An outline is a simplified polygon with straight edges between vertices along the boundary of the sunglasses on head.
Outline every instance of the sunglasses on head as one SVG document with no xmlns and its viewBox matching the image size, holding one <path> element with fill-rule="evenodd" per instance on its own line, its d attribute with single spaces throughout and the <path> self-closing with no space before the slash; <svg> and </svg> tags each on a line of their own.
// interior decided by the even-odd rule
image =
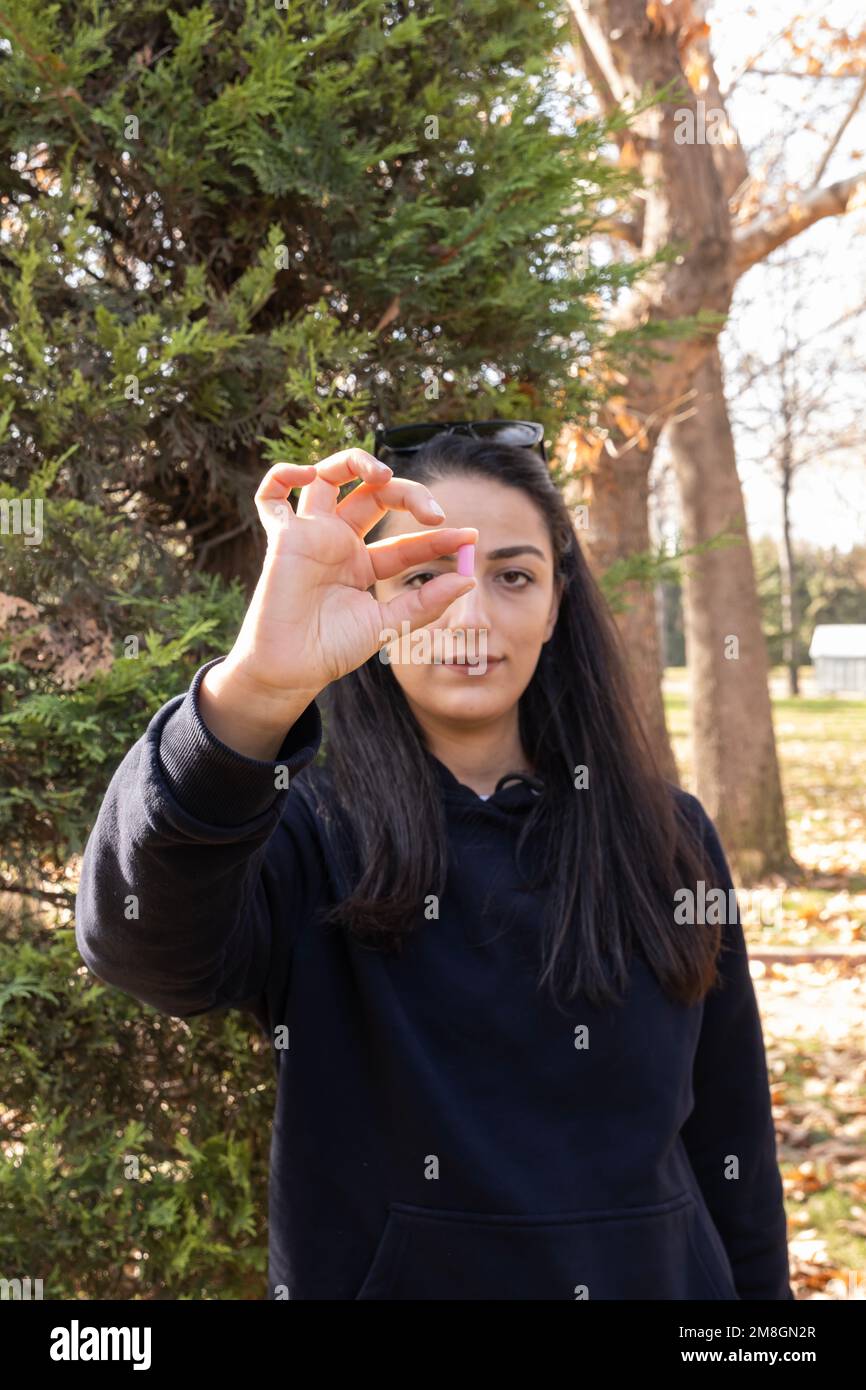
<svg viewBox="0 0 866 1390">
<path fill-rule="evenodd" d="M 385 428 L 379 425 L 375 432 L 374 455 L 382 462 L 389 462 L 390 457 L 408 457 L 436 436 L 450 434 L 461 434 L 472 438 L 534 449 L 546 463 L 547 459 L 544 444 L 544 428 L 540 423 L 517 420 L 494 419 L 485 421 L 431 422 Z"/>
</svg>

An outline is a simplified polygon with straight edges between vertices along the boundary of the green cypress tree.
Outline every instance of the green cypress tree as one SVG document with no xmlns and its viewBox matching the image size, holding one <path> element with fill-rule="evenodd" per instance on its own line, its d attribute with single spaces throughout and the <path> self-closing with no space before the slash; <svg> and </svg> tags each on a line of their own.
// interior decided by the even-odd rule
<svg viewBox="0 0 866 1390">
<path fill-rule="evenodd" d="M 549 426 L 584 416 L 598 377 L 573 367 L 600 353 L 603 301 L 635 269 L 586 267 L 584 246 L 623 180 L 599 158 L 607 133 L 596 120 L 569 121 L 556 86 L 557 5 L 510 0 L 266 4 L 234 0 L 170 7 L 144 0 L 32 7 L 29 0 L 6 0 L 0 8 L 0 135 L 12 158 L 1 171 L 0 319 L 6 365 L 0 395 L 0 476 L 21 488 L 31 470 L 62 457 L 51 496 L 95 500 L 102 509 L 186 548 L 194 566 L 252 584 L 263 552 L 251 497 L 261 473 L 278 458 L 310 460 L 370 439 L 375 420 L 529 415 Z"/>
<path fill-rule="evenodd" d="M 582 252 L 624 186 L 602 159 L 607 130 L 592 119 L 573 122 L 556 88 L 557 6 L 520 0 L 375 0 L 186 3 L 0 0 L 0 348 L 0 828 L 2 887 L 16 890 L 32 917 L 5 916 L 0 952 L 0 1049 L 8 1059 L 0 1151 L 18 1156 L 0 1164 L 0 1263 L 46 1278 L 46 1297 L 260 1297 L 264 1286 L 269 1051 L 238 1016 L 172 1023 L 85 979 L 70 933 L 74 866 L 110 773 L 158 705 L 184 688 L 192 669 L 231 642 L 262 555 L 252 493 L 271 461 L 317 459 L 351 444 L 370 445 L 377 420 L 529 415 L 554 435 L 560 422 L 584 419 L 602 386 L 598 369 L 626 344 L 606 341 L 601 319 L 606 303 L 641 267 L 591 266 Z"/>
</svg>

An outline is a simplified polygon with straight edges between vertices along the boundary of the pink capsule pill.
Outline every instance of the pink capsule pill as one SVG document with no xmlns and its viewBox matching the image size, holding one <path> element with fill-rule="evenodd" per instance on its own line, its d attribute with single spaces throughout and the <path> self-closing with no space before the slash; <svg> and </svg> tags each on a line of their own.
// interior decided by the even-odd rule
<svg viewBox="0 0 866 1390">
<path fill-rule="evenodd" d="M 457 573 L 462 576 L 466 577 L 474 575 L 475 562 L 475 544 L 465 544 L 458 547 L 457 552 Z"/>
</svg>

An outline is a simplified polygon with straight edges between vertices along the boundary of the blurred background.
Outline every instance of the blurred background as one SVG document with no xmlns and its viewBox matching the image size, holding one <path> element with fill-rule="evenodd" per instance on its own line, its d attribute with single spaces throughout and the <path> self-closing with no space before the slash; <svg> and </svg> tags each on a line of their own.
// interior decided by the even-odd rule
<svg viewBox="0 0 866 1390">
<path fill-rule="evenodd" d="M 98 984 L 82 965 L 71 934 L 79 858 L 111 773 L 157 709 L 233 641 L 264 553 L 252 493 L 273 461 L 313 461 L 354 444 L 371 449 L 375 424 L 500 417 L 540 420 L 588 558 L 614 609 L 644 717 L 662 768 L 699 797 L 718 826 L 737 884 L 764 1025 L 788 1212 L 793 1285 L 799 1299 L 866 1298 L 866 467 L 859 419 L 866 349 L 866 28 L 859 5 L 638 0 L 449 0 L 160 3 L 5 0 L 0 9 L 0 1030 L 0 1276 L 40 1278 L 52 1298 L 261 1298 L 266 1268 L 266 1181 L 274 1080 L 267 1046 L 244 1015 L 170 1020 Z"/>
</svg>

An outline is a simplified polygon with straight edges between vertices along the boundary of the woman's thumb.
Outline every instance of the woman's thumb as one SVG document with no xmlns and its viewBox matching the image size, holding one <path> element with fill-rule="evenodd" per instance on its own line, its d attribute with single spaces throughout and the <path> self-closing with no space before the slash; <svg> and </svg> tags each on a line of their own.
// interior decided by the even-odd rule
<svg viewBox="0 0 866 1390">
<path fill-rule="evenodd" d="M 396 630 L 398 636 L 402 635 L 404 622 L 409 624 L 406 630 L 410 632 L 436 621 L 452 603 L 476 586 L 475 576 L 463 576 L 452 572 L 436 576 L 418 588 L 404 591 L 386 603 L 380 605 L 382 632 L 390 635 L 379 638 L 384 642 L 394 638 L 389 634 Z"/>
</svg>

